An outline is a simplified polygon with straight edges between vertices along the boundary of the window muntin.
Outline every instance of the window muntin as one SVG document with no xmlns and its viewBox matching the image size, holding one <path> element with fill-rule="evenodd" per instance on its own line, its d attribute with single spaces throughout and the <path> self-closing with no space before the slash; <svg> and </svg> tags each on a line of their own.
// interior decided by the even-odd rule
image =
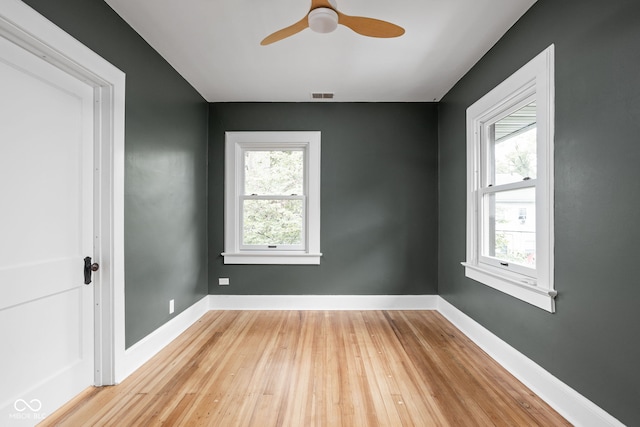
<svg viewBox="0 0 640 427">
<path fill-rule="evenodd" d="M 555 311 L 555 296 L 553 266 L 553 142 L 554 118 L 553 45 L 547 49 L 467 109 L 467 259 L 463 263 L 467 277 L 551 312 Z"/>
</svg>

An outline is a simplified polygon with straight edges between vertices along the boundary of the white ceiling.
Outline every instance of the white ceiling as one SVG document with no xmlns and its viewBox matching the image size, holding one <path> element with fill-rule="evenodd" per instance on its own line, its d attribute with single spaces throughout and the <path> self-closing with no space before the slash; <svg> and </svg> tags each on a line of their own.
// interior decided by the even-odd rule
<svg viewBox="0 0 640 427">
<path fill-rule="evenodd" d="M 337 102 L 409 102 L 438 101 L 537 0 L 338 0 L 338 9 L 347 15 L 364 16 L 389 21 L 405 28 L 406 33 L 399 38 L 383 39 L 364 37 L 341 25 L 331 34 L 317 34 L 308 29 L 282 41 L 263 47 L 259 41 L 273 32 L 296 22 L 307 14 L 311 0 L 104 0 L 153 47 L 209 102 L 257 101 L 272 102 L 280 101 L 295 102 L 311 101 L 311 92 L 334 92 Z"/>
</svg>

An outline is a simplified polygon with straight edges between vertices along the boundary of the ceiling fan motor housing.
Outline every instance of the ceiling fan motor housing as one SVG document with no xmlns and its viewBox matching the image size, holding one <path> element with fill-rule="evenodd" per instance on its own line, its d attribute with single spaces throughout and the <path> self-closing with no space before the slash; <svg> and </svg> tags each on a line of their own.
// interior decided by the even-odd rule
<svg viewBox="0 0 640 427">
<path fill-rule="evenodd" d="M 314 32 L 323 33 L 329 33 L 333 31 L 337 28 L 338 24 L 338 15 L 333 9 L 320 7 L 322 8 L 317 8 L 311 11 L 308 16 L 308 22 L 309 26 Z"/>
</svg>

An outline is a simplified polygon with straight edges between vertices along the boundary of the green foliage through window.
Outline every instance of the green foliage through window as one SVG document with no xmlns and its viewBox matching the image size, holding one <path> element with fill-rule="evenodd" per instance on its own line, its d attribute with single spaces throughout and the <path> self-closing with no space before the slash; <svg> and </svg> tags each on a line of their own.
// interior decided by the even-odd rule
<svg viewBox="0 0 640 427">
<path fill-rule="evenodd" d="M 304 177 L 303 173 L 304 167 L 304 151 L 300 150 L 289 150 L 285 151 L 245 151 L 245 194 L 248 195 L 254 194 L 259 195 L 289 195 L 294 194 L 303 195 Z"/>
<path fill-rule="evenodd" d="M 247 245 L 269 246 L 303 245 L 304 215 L 304 150 L 272 150 L 268 151 L 252 150 L 244 153 L 244 168 L 245 172 L 243 210 L 243 233 L 242 244 Z"/>
<path fill-rule="evenodd" d="M 244 223 L 243 244 L 248 245 L 302 245 L 303 211 L 303 200 L 245 200 L 243 208 L 243 219 Z"/>
</svg>

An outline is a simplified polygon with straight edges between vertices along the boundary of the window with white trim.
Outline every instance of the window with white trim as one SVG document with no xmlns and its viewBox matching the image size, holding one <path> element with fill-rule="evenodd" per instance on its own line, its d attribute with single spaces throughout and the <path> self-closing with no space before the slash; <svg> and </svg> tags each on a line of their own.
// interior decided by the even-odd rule
<svg viewBox="0 0 640 427">
<path fill-rule="evenodd" d="M 553 264 L 553 159 L 554 117 L 554 50 L 551 46 L 467 109 L 467 259 L 464 263 L 466 276 L 548 311 L 555 312 L 555 296 Z"/>
<path fill-rule="evenodd" d="M 225 249 L 223 255 L 225 264 L 319 264 L 321 256 L 320 249 L 320 132 L 226 132 L 225 163 Z"/>
</svg>

